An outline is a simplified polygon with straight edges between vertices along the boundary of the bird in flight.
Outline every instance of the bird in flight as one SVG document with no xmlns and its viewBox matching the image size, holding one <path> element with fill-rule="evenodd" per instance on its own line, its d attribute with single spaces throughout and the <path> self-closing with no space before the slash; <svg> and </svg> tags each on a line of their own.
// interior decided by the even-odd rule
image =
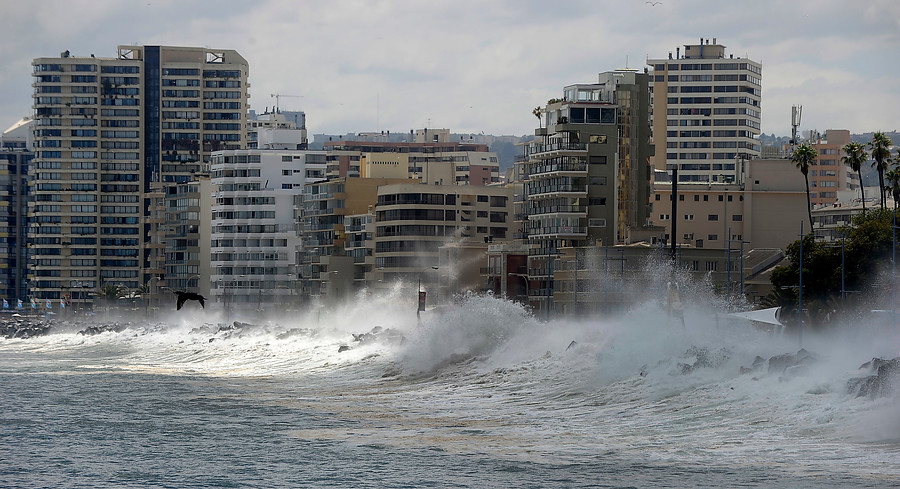
<svg viewBox="0 0 900 489">
<path fill-rule="evenodd" d="M 663 3 L 659 1 L 647 1 L 644 3 L 652 5 L 653 6 L 661 5 Z"/>
<path fill-rule="evenodd" d="M 205 298 L 201 295 L 197 293 L 182 291 L 173 291 L 177 296 L 177 306 L 176 310 L 180 310 L 184 304 L 188 300 L 197 300 L 200 304 L 202 308 L 205 308 Z"/>
</svg>

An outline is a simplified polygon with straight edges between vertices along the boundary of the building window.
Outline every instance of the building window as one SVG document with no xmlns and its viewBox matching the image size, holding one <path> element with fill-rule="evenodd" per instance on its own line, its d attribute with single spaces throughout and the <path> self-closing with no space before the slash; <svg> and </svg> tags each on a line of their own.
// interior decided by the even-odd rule
<svg viewBox="0 0 900 489">
<path fill-rule="evenodd" d="M 707 238 L 707 240 L 712 241 L 717 241 L 718 239 L 718 238 L 717 234 L 709 234 Z"/>
<path fill-rule="evenodd" d="M 708 221 L 718 221 L 718 215 L 711 214 L 709 215 L 708 216 Z"/>
</svg>

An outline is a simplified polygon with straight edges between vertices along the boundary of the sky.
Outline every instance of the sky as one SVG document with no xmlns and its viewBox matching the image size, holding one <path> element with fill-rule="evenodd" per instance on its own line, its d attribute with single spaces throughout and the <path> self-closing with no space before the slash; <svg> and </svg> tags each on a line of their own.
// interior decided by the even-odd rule
<svg viewBox="0 0 900 489">
<path fill-rule="evenodd" d="M 67 49 L 75 56 L 115 57 L 118 45 L 174 45 L 237 50 L 250 64 L 250 104 L 258 113 L 276 104 L 272 94 L 279 94 L 282 110 L 305 110 L 309 133 L 339 134 L 384 130 L 403 132 L 422 127 L 447 128 L 453 132 L 510 135 L 532 134 L 537 122 L 531 109 L 561 95 L 564 85 L 596 82 L 598 73 L 626 67 L 643 70 L 647 59 L 665 58 L 678 47 L 711 37 L 726 46 L 726 53 L 762 62 L 762 133 L 790 135 L 791 105 L 803 105 L 801 130 L 849 129 L 853 133 L 900 130 L 900 1 L 894 0 L 660 0 L 655 4 L 642 0 L 547 1 L 543 0 L 335 0 L 299 1 L 277 0 L 59 0 L 23 1 L 3 0 L 0 10 L 0 128 L 6 128 L 31 112 L 32 58 L 55 57 Z"/>
</svg>

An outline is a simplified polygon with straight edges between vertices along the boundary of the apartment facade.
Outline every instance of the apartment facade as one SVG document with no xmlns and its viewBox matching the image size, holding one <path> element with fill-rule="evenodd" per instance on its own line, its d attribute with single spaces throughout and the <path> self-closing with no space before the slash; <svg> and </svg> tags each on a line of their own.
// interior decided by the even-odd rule
<svg viewBox="0 0 900 489">
<path fill-rule="evenodd" d="M 34 156 L 34 152 L 24 148 L 0 148 L 0 244 L 0 297 L 7 299 L 13 308 L 16 300 L 27 300 L 27 265 L 29 256 L 28 239 L 28 203 L 29 199 L 28 168 Z"/>
<path fill-rule="evenodd" d="M 488 187 L 418 184 L 408 183 L 382 186 L 378 188 L 374 230 L 375 279 L 390 283 L 400 280 L 412 281 L 421 280 L 422 284 L 436 284 L 440 276 L 445 286 L 469 284 L 474 281 L 468 277 L 479 277 L 480 270 L 487 261 L 487 243 L 511 240 L 513 203 L 512 189 L 499 186 Z M 467 254 L 459 250 L 472 248 L 472 244 L 484 259 L 474 259 L 471 253 Z M 456 259 L 462 254 L 472 258 L 468 260 Z"/>
<path fill-rule="evenodd" d="M 31 172 L 34 204 L 31 210 L 33 225 L 32 291 L 38 299 L 57 299 L 71 287 L 98 289 L 111 284 L 134 292 L 162 270 L 162 245 L 148 246 L 160 232 L 154 226 L 159 218 L 154 201 L 163 197 L 163 186 L 191 181 L 192 175 L 205 171 L 212 151 L 241 148 L 245 143 L 248 93 L 248 64 L 236 51 L 164 46 L 120 46 L 115 58 L 79 57 L 64 51 L 59 57 L 33 59 L 36 157 Z"/>
<path fill-rule="evenodd" d="M 300 230 L 302 242 L 299 256 L 300 262 L 301 294 L 306 300 L 347 294 L 356 276 L 355 257 L 347 255 L 347 244 L 353 249 L 366 248 L 366 243 L 360 243 L 356 228 L 361 222 L 345 220 L 347 216 L 360 216 L 370 213 L 376 204 L 378 188 L 383 185 L 410 183 L 408 178 L 349 178 L 344 177 L 309 183 L 304 186 L 302 198 L 297 200 L 302 207 Z M 336 295 L 335 283 L 341 284 Z M 352 227 L 349 232 L 346 227 L 349 223 Z"/>
<path fill-rule="evenodd" d="M 165 186 L 165 230 L 163 238 L 165 256 L 164 265 L 164 274 L 158 276 L 165 278 L 165 284 L 169 289 L 194 291 L 210 298 L 211 254 L 211 222 L 210 218 L 212 206 L 211 197 L 213 189 L 209 174 L 197 174 L 191 181 Z M 156 283 L 149 283 L 151 296 L 158 294 Z"/>
<path fill-rule="evenodd" d="M 382 178 L 380 170 L 374 162 L 393 161 L 408 178 L 421 180 L 426 183 L 438 185 L 461 185 L 484 186 L 500 182 L 499 161 L 496 154 L 489 151 L 488 146 L 483 144 L 447 141 L 439 137 L 437 141 L 409 142 L 347 141 L 334 141 L 325 143 L 324 149 L 329 152 L 327 174 L 328 178 L 360 176 L 364 178 Z M 440 132 L 434 132 L 435 136 L 440 136 Z"/>
<path fill-rule="evenodd" d="M 669 245 L 674 240 L 676 245 L 682 247 L 729 249 L 784 249 L 801 234 L 801 221 L 807 233 L 811 228 L 808 219 L 804 177 L 790 160 L 780 159 L 771 160 L 755 159 L 748 163 L 739 183 L 680 183 L 677 187 L 677 215 L 672 215 L 672 186 L 665 172 L 659 172 L 654 187 L 653 223 L 665 229 L 660 239 Z M 678 221 L 675 225 L 677 236 L 671 236 L 673 219 Z"/>
<path fill-rule="evenodd" d="M 534 307 L 543 309 L 549 306 L 545 292 L 550 286 L 550 261 L 560 248 L 629 243 L 647 226 L 650 215 L 649 199 L 650 191 L 650 147 L 648 74 L 626 70 L 601 73 L 597 84 L 577 84 L 564 87 L 562 99 L 551 100 L 542 110 L 542 126 L 535 131 L 537 138 L 525 146 L 525 153 L 516 172 L 524 183 L 521 219 L 527 218 L 527 239 L 530 246 L 528 265 L 529 299 Z"/>
<path fill-rule="evenodd" d="M 825 134 L 825 138 L 817 137 L 809 143 L 819 154 L 809 170 L 810 200 L 814 206 L 837 203 L 838 199 L 838 192 L 849 190 L 857 190 L 859 186 L 858 175 L 847 165 L 841 162 L 841 158 L 845 155 L 842 148 L 850 142 L 850 130 L 838 130 L 828 129 Z"/>
<path fill-rule="evenodd" d="M 210 247 L 211 273 L 208 278 L 212 300 L 228 310 L 237 307 L 264 310 L 297 295 L 296 252 L 301 243 L 295 220 L 295 197 L 301 194 L 310 174 L 320 174 L 324 169 L 324 153 L 298 150 L 291 151 L 257 150 L 232 150 L 213 153 L 211 165 L 211 181 L 212 185 Z"/>
<path fill-rule="evenodd" d="M 670 52 L 667 59 L 648 59 L 647 63 L 652 69 L 653 139 L 656 149 L 653 165 L 658 171 L 678 167 L 679 182 L 734 182 L 742 172 L 741 166 L 747 161 L 759 156 L 761 147 L 758 138 L 760 133 L 762 70 L 762 63 L 732 55 L 726 57 L 725 48 L 714 39 L 684 46 L 684 53 L 678 48 L 674 57 Z"/>
</svg>

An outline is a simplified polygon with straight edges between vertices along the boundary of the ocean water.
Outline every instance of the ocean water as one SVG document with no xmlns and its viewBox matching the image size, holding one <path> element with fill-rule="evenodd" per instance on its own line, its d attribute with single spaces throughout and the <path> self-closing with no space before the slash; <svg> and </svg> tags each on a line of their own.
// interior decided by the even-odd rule
<svg viewBox="0 0 900 489">
<path fill-rule="evenodd" d="M 467 296 L 438 313 L 425 313 L 419 326 L 411 300 L 363 297 L 338 309 L 275 317 L 253 326 L 219 331 L 215 325 L 233 320 L 191 307 L 151 324 L 135 321 L 121 331 L 89 336 L 76 332 L 85 325 L 59 322 L 48 336 L 0 341 L 0 487 L 166 487 L 369 487 L 386 488 L 457 487 L 887 487 L 900 485 L 900 405 L 895 398 L 857 398 L 847 391 L 847 380 L 860 375 L 859 365 L 875 357 L 898 357 L 899 329 L 854 327 L 826 335 L 805 334 L 803 345 L 817 361 L 789 375 L 762 370 L 740 374 L 754 359 L 798 351 L 798 338 L 759 331 L 746 322 L 728 322 L 705 307 L 687 307 L 684 323 L 668 320 L 663 307 L 651 301 L 615 318 L 539 321 L 515 303 L 488 296 Z M 354 336 L 377 327 L 387 330 L 355 342 Z"/>
</svg>

